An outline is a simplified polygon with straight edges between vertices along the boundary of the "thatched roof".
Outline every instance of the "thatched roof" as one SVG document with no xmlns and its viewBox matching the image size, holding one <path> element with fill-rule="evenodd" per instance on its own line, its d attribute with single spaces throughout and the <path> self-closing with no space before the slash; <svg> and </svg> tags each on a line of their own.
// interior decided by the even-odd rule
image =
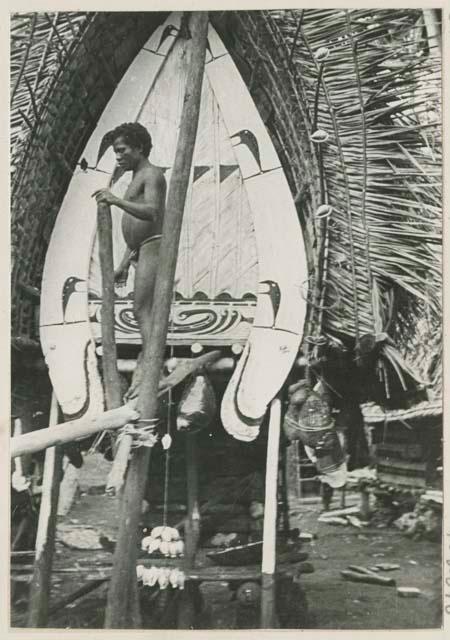
<svg viewBox="0 0 450 640">
<path fill-rule="evenodd" d="M 387 386 L 393 376 L 407 387 L 411 380 L 440 375 L 441 277 L 441 173 L 440 56 L 438 39 L 428 23 L 429 16 L 418 10 L 306 10 L 215 12 L 210 17 L 235 61 L 268 128 L 281 159 L 295 200 L 304 232 L 310 270 L 309 316 L 304 347 L 310 357 L 319 357 L 324 338 L 337 349 L 354 349 L 357 359 L 375 353 L 375 370 Z M 82 147 L 113 90 L 143 42 L 162 19 L 163 14 L 55 13 L 17 15 L 12 18 L 12 116 L 13 200 L 13 333 L 31 336 L 33 329 L 32 312 L 22 285 L 39 286 L 45 252 L 57 211 Z M 418 344 L 427 343 L 432 335 L 436 342 L 426 358 L 414 363 Z M 325 132 L 322 144 L 312 136 L 318 130 Z"/>
</svg>

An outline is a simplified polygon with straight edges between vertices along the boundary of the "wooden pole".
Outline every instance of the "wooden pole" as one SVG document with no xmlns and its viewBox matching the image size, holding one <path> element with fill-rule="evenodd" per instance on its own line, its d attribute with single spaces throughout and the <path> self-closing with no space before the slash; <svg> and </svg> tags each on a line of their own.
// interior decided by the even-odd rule
<svg viewBox="0 0 450 640">
<path fill-rule="evenodd" d="M 188 521 L 190 533 L 189 540 L 186 539 L 186 561 L 191 569 L 194 565 L 200 532 L 200 517 L 199 494 L 198 463 L 198 454 L 197 433 L 188 433 L 186 436 L 186 455 L 187 477 L 187 499 Z"/>
<path fill-rule="evenodd" d="M 13 437 L 15 438 L 19 437 L 23 435 L 22 430 L 22 422 L 20 418 L 14 418 L 14 426 Z M 21 478 L 23 478 L 23 468 L 21 456 L 17 456 L 17 458 L 15 461 L 15 469 L 14 473 Z"/>
<path fill-rule="evenodd" d="M 270 404 L 269 428 L 267 450 L 265 493 L 265 503 L 263 533 L 262 569 L 261 619 L 261 628 L 266 629 L 275 628 L 276 617 L 275 612 L 275 586 L 276 546 L 277 512 L 277 496 L 279 451 L 281 416 L 281 403 L 279 398 L 275 398 Z"/>
<path fill-rule="evenodd" d="M 107 410 L 120 407 L 122 403 L 121 385 L 117 362 L 117 353 L 114 326 L 114 307 L 115 301 L 112 226 L 111 210 L 109 205 L 101 203 L 97 206 L 99 253 L 102 281 L 102 297 L 101 318 L 103 378 Z M 119 441 L 112 469 L 108 477 L 107 486 L 108 493 L 113 494 L 118 493 L 122 485 L 130 453 L 132 441 L 132 436 L 125 434 Z"/>
<path fill-rule="evenodd" d="M 184 570 L 186 574 L 194 567 L 200 532 L 200 512 L 198 484 L 198 458 L 197 433 L 188 433 L 186 436 L 186 449 L 187 495 L 187 516 L 184 529 L 185 543 L 185 553 Z M 184 589 L 179 598 L 177 617 L 177 625 L 178 629 L 189 629 L 193 628 L 195 620 L 195 592 L 199 586 L 192 581 L 187 581 Z"/>
<path fill-rule="evenodd" d="M 43 627 L 47 626 L 48 618 L 49 594 L 50 596 L 52 566 L 56 533 L 57 509 L 62 468 L 62 455 L 60 449 L 52 447 L 47 449 L 45 457 L 41 503 L 35 547 L 34 571 L 30 589 L 27 627 L 32 628 Z M 58 406 L 56 398 L 53 392 L 52 397 L 49 424 L 54 426 L 58 420 Z"/>
<path fill-rule="evenodd" d="M 208 17 L 207 12 L 193 12 L 190 18 L 189 27 L 192 38 L 190 49 L 191 53 L 176 153 L 164 220 L 160 252 L 161 258 L 156 278 L 151 325 L 151 335 L 142 359 L 142 381 L 139 395 L 138 410 L 144 421 L 156 418 L 158 410 L 158 386 L 164 355 L 182 220 L 188 186 L 197 131 L 205 58 Z M 141 511 L 141 505 L 145 487 L 149 457 L 149 448 L 143 447 L 138 449 L 130 462 L 122 498 L 122 513 L 114 559 L 114 568 L 109 590 L 105 620 L 105 628 L 133 628 L 134 624 L 130 614 L 134 585 L 136 581 L 137 532 Z"/>
<path fill-rule="evenodd" d="M 132 421 L 138 418 L 139 414 L 129 405 L 125 405 L 120 408 L 105 412 L 95 417 L 83 417 L 79 419 L 56 425 L 56 426 L 27 433 L 23 435 L 11 439 L 11 445 L 10 450 L 12 458 L 26 454 L 31 454 L 46 448 L 67 443 L 76 440 L 80 440 L 95 434 L 101 431 L 119 428 Z"/>
<path fill-rule="evenodd" d="M 101 324 L 102 340 L 102 357 L 103 379 L 107 410 L 118 408 L 122 403 L 120 378 L 117 366 L 117 353 L 114 328 L 114 305 L 115 301 L 112 226 L 111 210 L 109 205 L 101 203 L 97 205 L 97 227 L 102 286 Z"/>
</svg>

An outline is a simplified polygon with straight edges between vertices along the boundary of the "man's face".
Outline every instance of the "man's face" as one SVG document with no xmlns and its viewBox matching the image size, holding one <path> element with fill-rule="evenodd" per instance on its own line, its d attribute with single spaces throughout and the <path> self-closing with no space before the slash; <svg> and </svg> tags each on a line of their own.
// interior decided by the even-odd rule
<svg viewBox="0 0 450 640">
<path fill-rule="evenodd" d="M 116 157 L 117 164 L 125 171 L 133 170 L 142 158 L 142 153 L 141 148 L 131 147 L 121 136 L 114 141 L 113 146 Z"/>
</svg>

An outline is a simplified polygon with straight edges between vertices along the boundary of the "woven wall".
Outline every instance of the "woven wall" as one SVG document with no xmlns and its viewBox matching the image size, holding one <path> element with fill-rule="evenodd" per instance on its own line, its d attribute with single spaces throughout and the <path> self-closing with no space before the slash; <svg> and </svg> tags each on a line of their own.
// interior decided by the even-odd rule
<svg viewBox="0 0 450 640">
<path fill-rule="evenodd" d="M 12 336 L 37 337 L 33 302 L 20 285 L 31 285 L 40 288 L 44 260 L 49 240 L 58 211 L 80 154 L 115 88 L 131 62 L 151 33 L 166 16 L 161 13 L 98 13 L 92 18 L 83 35 L 75 47 L 61 49 L 59 66 L 54 73 L 54 80 L 47 96 L 36 106 L 37 116 L 32 123 L 32 129 L 21 149 L 21 157 L 16 159 L 16 168 L 12 185 L 12 216 L 11 233 L 12 255 Z"/>
</svg>

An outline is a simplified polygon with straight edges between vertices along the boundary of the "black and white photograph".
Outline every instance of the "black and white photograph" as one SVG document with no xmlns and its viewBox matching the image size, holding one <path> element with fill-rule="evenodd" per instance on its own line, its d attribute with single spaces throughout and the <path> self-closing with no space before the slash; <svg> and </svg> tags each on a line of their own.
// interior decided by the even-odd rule
<svg viewBox="0 0 450 640">
<path fill-rule="evenodd" d="M 422 7 L 319 7 L 159 11 L 149 10 L 44 10 L 9 10 L 10 274 L 10 406 L 6 432 L 10 427 L 7 526 L 9 632 L 41 629 L 66 631 L 120 630 L 132 631 L 355 630 L 443 632 L 448 569 L 445 563 L 443 417 L 443 70 L 447 9 Z"/>
</svg>

